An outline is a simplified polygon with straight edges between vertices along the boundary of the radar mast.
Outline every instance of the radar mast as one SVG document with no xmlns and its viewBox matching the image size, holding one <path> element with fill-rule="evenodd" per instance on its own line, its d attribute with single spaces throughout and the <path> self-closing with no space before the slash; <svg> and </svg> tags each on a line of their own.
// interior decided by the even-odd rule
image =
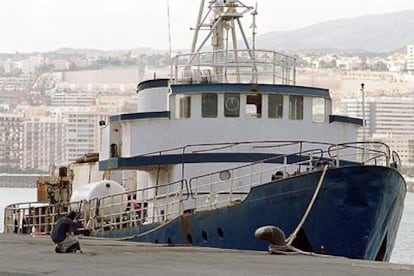
<svg viewBox="0 0 414 276">
<path fill-rule="evenodd" d="M 253 7 L 245 5 L 241 1 L 233 0 L 218 0 L 210 1 L 208 7 L 207 11 L 204 15 L 205 0 L 201 0 L 199 13 L 196 24 L 191 51 L 194 54 L 199 53 L 206 45 L 209 39 L 210 40 L 214 55 L 213 60 L 219 64 L 225 64 L 226 58 L 229 52 L 229 45 L 230 39 L 232 44 L 232 51 L 238 51 L 238 44 L 237 27 L 244 43 L 244 47 L 249 51 L 249 55 L 252 61 L 254 60 L 254 55 L 250 47 L 240 20 L 243 16 L 245 14 L 253 10 Z M 225 76 L 225 70 L 224 66 L 215 66 L 215 76 Z M 209 32 L 201 43 L 198 44 L 198 40 L 200 30 L 208 30 Z M 257 12 L 251 14 L 257 15 Z"/>
</svg>

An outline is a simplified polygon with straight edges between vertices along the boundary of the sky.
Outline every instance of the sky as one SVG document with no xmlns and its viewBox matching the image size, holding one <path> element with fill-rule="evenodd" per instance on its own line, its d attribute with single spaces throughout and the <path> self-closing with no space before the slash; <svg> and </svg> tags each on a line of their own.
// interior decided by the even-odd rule
<svg viewBox="0 0 414 276">
<path fill-rule="evenodd" d="M 0 0 L 0 53 L 31 52 L 43 52 L 52 51 L 62 47 L 99 49 L 103 50 L 128 49 L 143 47 L 165 50 L 169 49 L 168 12 L 168 2 L 170 8 L 172 49 L 190 49 L 193 34 L 190 28 L 194 26 L 197 18 L 200 0 L 24 0 Z M 241 0 L 247 5 L 255 5 L 258 1 L 257 31 L 259 35 L 273 31 L 284 31 L 297 29 L 326 21 L 372 14 L 381 14 L 410 9 L 414 9 L 414 0 L 291 0 L 287 1 L 271 0 Z M 245 18 L 250 25 L 251 18 Z"/>
</svg>

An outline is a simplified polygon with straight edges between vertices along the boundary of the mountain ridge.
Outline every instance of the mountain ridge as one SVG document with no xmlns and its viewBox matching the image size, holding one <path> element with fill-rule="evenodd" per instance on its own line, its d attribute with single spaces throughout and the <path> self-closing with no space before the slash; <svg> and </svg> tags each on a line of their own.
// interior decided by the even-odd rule
<svg viewBox="0 0 414 276">
<path fill-rule="evenodd" d="M 278 31 L 268 32 L 257 36 L 256 48 L 272 49 L 279 51 L 291 53 L 308 51 L 324 53 L 368 53 L 381 54 L 393 52 L 405 52 L 406 46 L 410 44 L 414 44 L 414 9 L 400 11 L 382 14 L 366 15 L 350 18 L 332 20 L 318 23 L 301 28 L 289 31 Z M 131 49 L 121 49 L 103 50 L 97 49 L 64 47 L 45 53 L 68 54 L 74 54 L 97 55 L 114 52 L 123 53 L 131 53 L 136 55 L 145 54 L 149 55 L 154 54 L 167 53 L 168 51 L 139 46 Z"/>
<path fill-rule="evenodd" d="M 257 45 L 261 48 L 272 48 L 278 51 L 286 51 L 290 52 L 295 51 L 326 49 L 334 49 L 350 51 L 355 51 L 376 52 L 376 53 L 396 51 L 409 44 L 414 43 L 414 9 L 376 15 L 368 15 L 351 18 L 333 20 L 319 23 L 302 28 L 290 31 L 279 31 L 266 33 L 257 37 Z"/>
</svg>

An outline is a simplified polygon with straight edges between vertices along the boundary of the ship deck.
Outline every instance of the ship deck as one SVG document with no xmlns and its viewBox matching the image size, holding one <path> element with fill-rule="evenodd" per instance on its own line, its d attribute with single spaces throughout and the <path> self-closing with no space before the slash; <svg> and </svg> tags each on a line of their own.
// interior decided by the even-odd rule
<svg viewBox="0 0 414 276">
<path fill-rule="evenodd" d="M 28 235 L 0 234 L 0 275 L 115 275 L 193 275 L 324 275 L 414 275 L 414 266 L 410 265 L 354 260 L 338 257 L 322 257 L 297 255 L 291 256 L 270 255 L 266 252 L 226 250 L 207 248 L 180 246 L 175 247 L 159 245 L 107 240 L 80 239 L 85 254 L 54 254 L 54 245 L 48 236 L 32 237 Z"/>
</svg>

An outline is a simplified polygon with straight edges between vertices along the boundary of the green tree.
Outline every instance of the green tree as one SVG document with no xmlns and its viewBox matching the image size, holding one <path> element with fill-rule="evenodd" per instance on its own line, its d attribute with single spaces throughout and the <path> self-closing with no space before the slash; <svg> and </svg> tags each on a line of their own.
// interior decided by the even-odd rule
<svg viewBox="0 0 414 276">
<path fill-rule="evenodd" d="M 384 62 L 380 61 L 379 61 L 374 64 L 372 69 L 375 71 L 388 71 L 388 67 L 387 66 Z"/>
</svg>

